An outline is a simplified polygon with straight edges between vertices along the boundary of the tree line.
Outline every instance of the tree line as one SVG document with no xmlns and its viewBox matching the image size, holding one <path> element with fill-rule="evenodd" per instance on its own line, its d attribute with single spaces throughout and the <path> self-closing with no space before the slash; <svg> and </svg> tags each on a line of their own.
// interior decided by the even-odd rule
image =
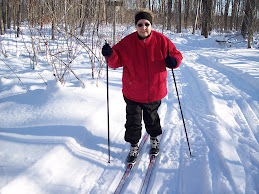
<svg viewBox="0 0 259 194">
<path fill-rule="evenodd" d="M 101 57 L 100 49 L 106 40 L 115 44 L 130 27 L 134 26 L 134 13 L 141 8 L 146 8 L 152 11 L 155 15 L 154 24 L 162 26 L 162 30 L 170 30 L 176 33 L 181 33 L 183 29 L 192 29 L 192 34 L 201 33 L 206 39 L 212 31 L 223 32 L 234 32 L 243 36 L 248 43 L 248 48 L 251 48 L 254 33 L 258 32 L 259 24 L 258 20 L 259 0 L 122 0 L 34 0 L 0 0 L 0 34 L 4 35 L 8 30 L 17 37 L 21 37 L 29 59 L 30 59 L 30 68 L 35 69 L 39 61 L 44 61 L 52 67 L 53 75 L 58 82 L 65 84 L 71 75 L 75 76 L 83 86 L 85 82 L 78 76 L 72 67 L 77 58 L 83 49 L 87 53 L 90 61 L 86 63 L 91 69 L 91 75 L 86 75 L 95 78 L 98 86 L 98 80 L 102 75 L 105 59 Z M 0 53 L 7 57 L 4 41 L 0 41 L 1 48 Z M 31 41 L 25 41 L 25 37 L 29 37 Z M 107 25 L 112 26 L 107 29 Z"/>
<path fill-rule="evenodd" d="M 251 39 L 254 32 L 258 30 L 258 18 L 259 4 L 257 0 L 126 0 L 122 1 L 102 0 L 1 0 L 0 7 L 0 28 L 1 34 L 5 34 L 5 30 L 12 27 L 17 30 L 17 36 L 19 36 L 19 31 L 21 23 L 27 22 L 30 26 L 40 25 L 42 26 L 47 23 L 51 23 L 54 30 L 56 24 L 62 24 L 66 30 L 73 31 L 80 28 L 80 34 L 83 35 L 87 24 L 93 24 L 97 27 L 102 24 L 113 23 L 115 12 L 117 15 L 115 23 L 121 23 L 125 24 L 132 23 L 133 14 L 140 8 L 148 8 L 154 12 L 156 20 L 156 24 L 160 24 L 168 30 L 174 30 L 179 33 L 182 31 L 182 28 L 192 28 L 194 34 L 196 29 L 200 29 L 202 34 L 207 38 L 211 30 L 225 32 L 234 30 L 237 31 L 242 31 L 242 35 Z"/>
</svg>

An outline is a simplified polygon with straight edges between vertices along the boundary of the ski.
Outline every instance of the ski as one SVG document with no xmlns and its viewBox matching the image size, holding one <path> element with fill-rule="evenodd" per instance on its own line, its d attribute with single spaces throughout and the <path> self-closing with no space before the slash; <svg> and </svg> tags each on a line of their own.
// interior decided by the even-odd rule
<svg viewBox="0 0 259 194">
<path fill-rule="evenodd" d="M 124 186 L 126 181 L 130 174 L 134 166 L 137 161 L 134 163 L 127 163 L 127 165 L 124 173 L 120 181 L 120 182 L 115 191 L 115 194 L 119 194 L 122 190 L 123 186 Z M 142 139 L 139 145 L 139 154 L 140 152 L 143 147 L 145 143 L 148 138 L 149 134 L 147 133 L 146 132 Z"/>
<path fill-rule="evenodd" d="M 150 156 L 150 160 L 148 168 L 146 173 L 145 178 L 142 184 L 141 191 L 140 193 L 142 194 L 143 193 L 147 193 L 147 188 L 148 190 L 149 183 L 152 173 L 153 168 L 155 164 L 157 156 L 160 154 L 158 153 L 159 154 L 154 155 L 156 154 L 151 154 Z M 158 138 L 158 139 L 160 143 L 163 134 L 161 134 Z"/>
</svg>

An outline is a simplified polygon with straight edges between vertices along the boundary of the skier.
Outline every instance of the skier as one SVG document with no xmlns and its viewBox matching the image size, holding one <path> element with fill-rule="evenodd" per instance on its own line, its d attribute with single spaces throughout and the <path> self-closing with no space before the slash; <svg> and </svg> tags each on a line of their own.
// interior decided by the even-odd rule
<svg viewBox="0 0 259 194">
<path fill-rule="evenodd" d="M 103 56 L 107 58 L 109 67 L 114 68 L 123 67 L 122 87 L 122 91 L 126 105 L 126 122 L 125 127 L 126 129 L 124 139 L 131 144 L 129 153 L 127 157 L 127 162 L 134 163 L 138 155 L 138 143 L 141 137 L 142 123 L 142 113 L 146 130 L 150 137 L 150 154 L 158 154 L 159 150 L 159 142 L 157 137 L 162 134 L 158 109 L 161 104 L 161 100 L 167 95 L 167 72 L 166 67 L 171 68 L 178 68 L 182 59 L 182 54 L 178 51 L 173 43 L 165 36 L 151 29 L 154 16 L 152 12 L 146 9 L 142 9 L 135 14 L 135 23 L 137 31 L 127 36 L 111 48 L 109 44 L 107 43 L 103 46 L 102 51 Z"/>
</svg>

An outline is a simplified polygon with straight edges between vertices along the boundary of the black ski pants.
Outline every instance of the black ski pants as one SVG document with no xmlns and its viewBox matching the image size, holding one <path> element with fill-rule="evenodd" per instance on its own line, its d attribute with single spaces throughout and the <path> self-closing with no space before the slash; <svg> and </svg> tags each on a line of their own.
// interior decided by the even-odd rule
<svg viewBox="0 0 259 194">
<path fill-rule="evenodd" d="M 125 126 L 126 130 L 125 135 L 125 141 L 130 143 L 133 144 L 137 144 L 139 141 L 141 137 L 142 123 L 142 113 L 145 126 L 147 132 L 151 137 L 155 137 L 163 133 L 162 132 L 162 131 L 160 123 L 160 119 L 158 113 L 158 108 L 159 108 L 161 104 L 161 100 L 149 103 L 141 103 L 133 101 L 128 99 L 124 96 L 124 99 L 126 103 L 126 122 Z"/>
</svg>

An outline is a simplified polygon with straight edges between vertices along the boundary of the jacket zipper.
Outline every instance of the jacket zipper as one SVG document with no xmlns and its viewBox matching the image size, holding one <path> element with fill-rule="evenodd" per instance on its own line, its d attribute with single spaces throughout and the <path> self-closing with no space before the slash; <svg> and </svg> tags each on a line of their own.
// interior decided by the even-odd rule
<svg viewBox="0 0 259 194">
<path fill-rule="evenodd" d="M 150 88 L 149 85 L 150 84 L 149 77 L 149 69 L 148 62 L 147 49 L 146 51 L 147 47 L 146 49 L 146 43 L 145 39 L 143 40 L 145 47 L 146 60 L 147 62 L 146 61 L 147 68 L 148 82 L 148 102 L 150 102 L 150 101 L 149 97 L 150 99 L 149 88 Z"/>
</svg>

